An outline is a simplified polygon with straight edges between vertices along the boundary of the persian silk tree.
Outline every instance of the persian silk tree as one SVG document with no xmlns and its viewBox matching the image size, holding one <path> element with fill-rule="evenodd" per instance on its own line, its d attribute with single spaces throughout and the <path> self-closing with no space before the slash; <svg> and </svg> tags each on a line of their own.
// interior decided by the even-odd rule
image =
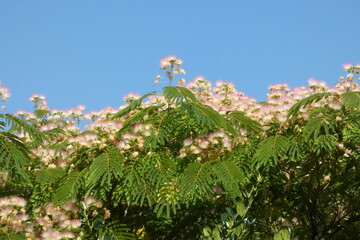
<svg viewBox="0 0 360 240">
<path fill-rule="evenodd" d="M 314 79 L 309 80 L 309 86 L 292 89 L 286 84 L 270 85 L 267 102 L 260 103 L 235 89 L 231 82 L 218 81 L 214 86 L 201 75 L 186 84 L 181 60 L 173 55 L 161 59 L 160 66 L 165 76 L 157 75 L 154 84 L 169 82 L 160 95 L 152 92 L 142 96 L 130 92 L 124 99 L 126 103 L 118 108 L 109 107 L 99 111 L 84 112 L 84 105 L 62 111 L 49 108 L 44 95 L 34 95 L 29 99 L 36 105 L 33 113 L 18 111 L 15 115 L 3 114 L 3 126 L 1 134 L 0 179 L 2 186 L 0 204 L 1 211 L 0 236 L 5 238 L 52 239 L 283 239 L 297 236 L 301 239 L 322 239 L 351 238 L 347 231 L 355 231 L 359 220 L 359 175 L 358 171 L 359 153 L 359 88 L 353 77 L 359 70 L 358 66 L 346 65 L 349 75 L 332 88 Z M 82 131 L 78 126 L 81 121 L 88 122 Z M 178 86 L 170 85 L 178 79 Z M 9 95 L 6 90 L 2 96 Z"/>
<path fill-rule="evenodd" d="M 354 80 L 354 74 L 359 72 L 359 66 L 347 66 L 349 73 L 346 78 L 340 78 L 340 82 L 333 88 L 329 87 L 323 82 L 309 79 L 309 87 L 310 95 L 292 104 L 284 121 L 275 120 L 267 124 L 266 137 L 259 145 L 254 157 L 255 163 L 260 163 L 259 168 L 266 173 L 267 182 L 264 187 L 269 191 L 262 194 L 263 200 L 258 202 L 258 207 L 263 209 L 263 220 L 270 226 L 277 222 L 293 229 L 294 235 L 307 239 L 355 239 L 360 236 L 358 231 L 360 206 L 359 197 L 360 184 L 359 173 L 360 125 L 360 97 L 359 86 Z M 279 90 L 279 86 L 270 91 L 268 102 L 275 108 L 284 104 L 292 97 L 281 88 L 276 96 L 272 93 Z"/>
</svg>

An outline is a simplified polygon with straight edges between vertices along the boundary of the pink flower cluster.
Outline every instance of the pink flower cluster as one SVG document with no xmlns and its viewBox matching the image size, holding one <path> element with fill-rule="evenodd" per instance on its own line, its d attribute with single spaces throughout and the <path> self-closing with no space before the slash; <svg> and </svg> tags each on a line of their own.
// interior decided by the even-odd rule
<svg viewBox="0 0 360 240">
<path fill-rule="evenodd" d="M 67 238 L 76 238 L 79 234 L 77 229 L 82 225 L 81 221 L 78 218 L 78 213 L 79 209 L 73 202 L 69 202 L 63 205 L 63 207 L 55 206 L 51 202 L 40 208 L 35 209 L 34 212 L 37 216 L 37 218 L 28 224 L 26 228 L 26 236 L 30 239 L 46 240 L 51 239 L 55 240 Z"/>
<path fill-rule="evenodd" d="M 111 146 L 117 146 L 121 153 L 128 155 L 134 158 L 139 156 L 142 152 L 145 139 L 156 132 L 150 125 L 135 124 L 129 132 L 120 135 L 116 133 L 122 128 L 126 120 L 139 111 L 135 109 L 119 119 L 111 119 L 114 114 L 127 106 L 132 101 L 142 97 L 138 94 L 130 93 L 124 97 L 126 103 L 118 108 L 108 107 L 101 110 L 84 113 L 85 106 L 81 105 L 76 108 L 65 110 L 50 109 L 46 104 L 46 96 L 35 94 L 29 99 L 35 103 L 37 108 L 49 110 L 49 114 L 43 119 L 39 119 L 32 113 L 28 113 L 18 110 L 17 115 L 37 125 L 41 131 L 50 131 L 56 128 L 64 129 L 65 133 L 58 135 L 47 144 L 62 143 L 66 146 L 59 154 L 52 154 L 52 150 L 47 151 L 41 148 L 32 150 L 45 167 L 64 167 L 72 158 L 71 153 L 80 148 L 86 148 L 97 147 L 101 149 Z M 197 76 L 185 86 L 194 93 L 201 103 L 210 106 L 221 114 L 226 114 L 232 111 L 240 111 L 265 126 L 274 123 L 278 123 L 280 128 L 286 128 L 287 112 L 291 106 L 302 99 L 315 93 L 328 92 L 334 93 L 332 97 L 325 98 L 300 110 L 300 118 L 309 119 L 308 109 L 318 106 L 327 105 L 331 108 L 338 109 L 342 107 L 340 103 L 340 94 L 349 91 L 360 91 L 360 86 L 354 81 L 354 77 L 360 65 L 345 64 L 345 69 L 350 73 L 345 77 L 341 77 L 339 82 L 333 87 L 327 86 L 325 82 L 312 78 L 308 80 L 308 86 L 297 87 L 292 89 L 288 84 L 284 83 L 269 86 L 266 102 L 258 104 L 255 99 L 236 89 L 233 83 L 224 81 L 217 81 L 214 85 L 202 75 Z M 209 140 L 210 136 L 201 136 L 193 141 L 189 146 L 185 144 L 179 155 L 183 157 L 193 154 L 204 154 L 207 150 L 215 147 L 225 149 L 240 143 L 244 144 L 247 140 L 247 131 L 242 130 L 242 134 L 236 139 L 229 140 L 225 137 L 217 144 Z M 170 81 L 176 74 L 185 74 L 181 66 L 183 60 L 175 56 L 168 56 L 160 60 L 160 68 L 165 71 Z M 153 95 L 141 104 L 140 108 L 163 104 L 159 112 L 169 107 L 163 95 Z M 84 134 L 75 124 L 84 119 L 92 122 L 84 127 L 89 133 Z M 29 137 L 20 133 L 19 137 L 24 137 L 25 141 L 30 141 Z M 145 115 L 144 120 L 149 117 Z"/>
<path fill-rule="evenodd" d="M 287 112 L 291 106 L 302 99 L 311 95 L 311 94 L 325 92 L 333 92 L 335 97 L 324 99 L 315 104 L 313 104 L 302 110 L 303 117 L 307 118 L 307 109 L 326 104 L 335 109 L 339 108 L 339 94 L 340 94 L 349 90 L 355 91 L 359 91 L 360 89 L 359 85 L 353 81 L 349 84 L 350 79 L 344 79 L 334 87 L 327 86 L 325 82 L 311 78 L 308 82 L 309 83 L 308 87 L 298 87 L 291 90 L 287 84 L 277 84 L 268 87 L 270 91 L 267 95 L 267 100 L 265 104 L 256 103 L 255 99 L 247 96 L 243 93 L 236 90 L 234 87 L 233 83 L 228 82 L 218 81 L 214 87 L 212 87 L 211 83 L 202 77 L 197 77 L 186 85 L 192 91 L 203 104 L 210 106 L 222 114 L 224 114 L 229 111 L 240 111 L 245 112 L 248 116 L 265 125 L 271 122 L 285 122 Z"/>
<path fill-rule="evenodd" d="M 45 168 L 55 168 L 59 167 L 62 168 L 66 167 L 71 160 L 70 156 L 74 151 L 71 149 L 61 150 L 59 151 L 54 149 L 50 149 L 44 148 L 40 146 L 40 147 L 33 149 L 32 150 L 33 154 L 39 159 L 42 167 Z"/>
<path fill-rule="evenodd" d="M 10 91 L 7 87 L 0 85 L 0 97 L 2 97 L 2 101 L 7 101 L 7 100 L 11 95 Z"/>
<path fill-rule="evenodd" d="M 100 150 L 110 147 L 116 147 L 126 160 L 139 158 L 151 153 L 144 151 L 144 144 L 149 136 L 156 136 L 157 130 L 153 125 L 146 123 L 150 115 L 143 116 L 144 124 L 136 123 L 123 133 L 118 130 L 124 130 L 128 119 L 136 114 L 143 108 L 156 105 L 161 106 L 158 111 L 163 111 L 170 105 L 161 94 L 152 96 L 142 103 L 139 109 L 133 110 L 119 118 L 113 119 L 114 114 L 123 109 L 133 101 L 140 98 L 140 94 L 130 93 L 124 97 L 125 103 L 118 108 L 108 107 L 98 111 L 85 112 L 85 106 L 81 105 L 75 108 L 65 110 L 49 109 L 44 95 L 34 94 L 29 100 L 35 103 L 35 108 L 47 110 L 48 114 L 40 118 L 31 113 L 20 110 L 14 114 L 30 122 L 41 131 L 50 133 L 56 129 L 62 129 L 60 133 L 51 135 L 42 146 L 32 149 L 33 158 L 38 161 L 34 170 L 50 168 L 73 168 L 72 162 L 79 149 L 96 149 Z M 270 124 L 277 124 L 279 129 L 286 129 L 288 120 L 286 116 L 289 108 L 299 101 L 315 93 L 331 92 L 331 96 L 300 109 L 299 118 L 309 119 L 308 110 L 315 107 L 327 106 L 335 110 L 342 109 L 340 94 L 349 91 L 360 91 L 354 75 L 360 72 L 360 65 L 345 64 L 345 69 L 349 72 L 346 76 L 340 78 L 338 83 L 333 87 L 328 86 L 324 81 L 320 81 L 313 78 L 309 79 L 307 86 L 292 88 L 286 83 L 271 85 L 265 102 L 259 103 L 253 98 L 236 89 L 233 83 L 224 81 L 217 81 L 214 85 L 203 76 L 197 76 L 185 85 L 197 98 L 200 102 L 211 107 L 223 115 L 233 111 L 241 111 L 264 126 L 264 131 Z M 89 216 L 93 217 L 102 214 L 104 219 L 109 218 L 111 213 L 106 209 L 102 207 L 102 203 L 89 196 L 83 201 L 84 205 L 82 210 L 72 202 L 56 208 L 51 202 L 35 211 L 38 217 L 33 222 L 29 222 L 29 217 L 26 213 L 25 209 L 27 202 L 24 198 L 13 196 L 0 199 L 0 227 L 10 232 L 25 231 L 28 239 L 50 239 L 73 238 L 80 236 L 78 229 L 81 225 L 78 212 L 82 211 Z M 246 144 L 249 136 L 245 129 L 240 129 L 239 136 L 235 137 L 223 131 L 218 131 L 193 137 L 184 140 L 178 154 L 178 158 L 187 158 L 200 162 L 210 159 L 216 159 L 239 144 Z M 177 74 L 186 74 L 181 66 L 182 60 L 174 56 L 167 56 L 160 61 L 160 68 L 166 71 L 166 77 L 171 82 Z M 5 101 L 11 94 L 6 87 L 0 86 L 0 95 Z M 7 172 L 0 172 L 0 186 L 6 186 Z M 80 130 L 77 124 L 84 119 L 88 123 L 85 127 L 85 132 Z M 22 132 L 17 134 L 26 142 L 31 141 L 30 137 Z M 354 153 L 340 145 L 344 152 L 344 157 L 348 157 Z M 60 149 L 54 150 L 54 144 L 64 146 Z M 33 229 L 41 229 L 40 232 Z"/>
<path fill-rule="evenodd" d="M 136 93 L 129 93 L 127 94 L 123 97 L 124 101 L 129 102 L 139 99 L 141 96 L 140 94 Z"/>
<path fill-rule="evenodd" d="M 353 65 L 355 64 L 350 63 L 347 63 L 343 64 L 344 69 L 349 72 L 352 73 L 360 74 L 360 63 Z"/>
<path fill-rule="evenodd" d="M 86 216 L 90 216 L 95 217 L 100 214 L 102 214 L 102 218 L 105 219 L 106 219 L 110 218 L 111 214 L 111 213 L 107 208 L 103 207 L 103 203 L 101 201 L 97 200 L 91 195 L 89 195 L 84 199 L 82 207 L 83 207 L 83 215 Z"/>
<path fill-rule="evenodd" d="M 160 61 L 160 68 L 164 70 L 168 67 L 171 67 L 172 65 L 176 66 L 180 66 L 183 62 L 183 60 L 182 59 L 177 57 L 173 55 L 171 55 L 169 56 L 163 57 Z"/>
<path fill-rule="evenodd" d="M 91 218 L 101 214 L 103 219 L 108 219 L 111 214 L 109 210 L 103 207 L 103 203 L 101 201 L 94 199 L 91 195 L 84 199 L 84 200 L 81 208 L 76 205 L 74 200 L 66 203 L 61 206 L 54 206 L 51 202 L 39 208 L 33 209 L 32 214 L 37 216 L 32 220 L 26 212 L 27 200 L 17 196 L 12 196 L 0 198 L 0 229 L 8 233 L 25 233 L 26 239 L 45 240 L 54 240 L 71 238 L 72 239 L 80 239 L 84 235 L 80 228 L 83 222 L 87 222 Z"/>
<path fill-rule="evenodd" d="M 182 67 L 183 60 L 173 55 L 169 56 L 163 57 L 160 61 L 160 68 L 161 70 L 165 70 L 166 78 L 168 78 L 168 81 L 165 81 L 171 83 L 176 75 L 181 74 L 185 76 L 186 72 Z M 165 78 L 160 75 L 157 75 L 153 85 L 155 85 L 159 83 L 158 79 Z M 187 81 L 183 78 L 181 78 L 177 81 L 179 85 L 183 84 Z"/>
<path fill-rule="evenodd" d="M 11 95 L 11 94 L 8 88 L 4 86 L 0 85 L 0 98 L 2 98 L 2 101 L 6 102 L 7 100 Z M 1 106 L 0 109 L 6 109 L 6 106 Z"/>
<path fill-rule="evenodd" d="M 7 232 L 23 232 L 28 239 L 32 239 L 45 240 L 52 239 L 75 238 L 76 236 L 71 230 L 79 228 L 81 225 L 81 221 L 72 217 L 77 215 L 78 208 L 72 203 L 65 204 L 62 208 L 53 206 L 52 203 L 47 204 L 41 209 L 35 209 L 34 212 L 39 215 L 36 219 L 30 222 L 29 217 L 26 213 L 25 206 L 27 205 L 27 201 L 23 198 L 15 196 L 10 197 L 0 198 L 0 227 Z"/>
<path fill-rule="evenodd" d="M 197 161 L 200 161 L 208 159 L 216 159 L 219 155 L 225 151 L 231 151 L 231 149 L 234 145 L 232 141 L 228 135 L 223 131 L 218 131 L 210 134 L 203 134 L 194 139 L 188 138 L 183 141 L 183 148 L 180 149 L 179 154 L 179 158 L 190 157 L 196 157 Z"/>
<path fill-rule="evenodd" d="M 27 204 L 27 200 L 23 198 L 16 196 L 9 196 L 11 197 L 6 197 L 0 198 L 0 227 L 3 231 L 10 232 L 22 232 L 24 231 L 26 227 L 26 223 L 29 218 L 27 214 L 26 213 L 25 208 Z"/>
</svg>

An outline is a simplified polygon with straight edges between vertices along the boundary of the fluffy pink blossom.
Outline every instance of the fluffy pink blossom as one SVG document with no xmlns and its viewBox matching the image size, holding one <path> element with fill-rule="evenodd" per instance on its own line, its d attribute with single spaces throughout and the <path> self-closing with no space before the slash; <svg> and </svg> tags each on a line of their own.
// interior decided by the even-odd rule
<svg viewBox="0 0 360 240">
<path fill-rule="evenodd" d="M 347 62 L 349 63 L 345 63 L 344 62 L 343 67 L 346 71 L 350 71 L 351 70 L 353 66 L 352 63 L 351 63 Z"/>
<path fill-rule="evenodd" d="M 199 140 L 198 145 L 200 148 L 204 149 L 208 148 L 209 144 L 209 142 L 205 140 Z"/>
<path fill-rule="evenodd" d="M 173 55 L 171 55 L 169 56 L 163 57 L 160 61 L 160 66 L 161 68 L 166 67 L 172 66 L 170 65 L 172 64 L 180 65 L 184 62 L 183 61 L 182 59 L 177 57 Z"/>
<path fill-rule="evenodd" d="M 183 143 L 184 146 L 190 146 L 192 144 L 193 140 L 190 138 L 188 138 L 184 140 Z"/>
<path fill-rule="evenodd" d="M 10 91 L 7 87 L 3 86 L 0 85 L 0 96 L 1 96 L 3 101 L 6 101 L 11 95 Z"/>
<path fill-rule="evenodd" d="M 126 101 L 131 101 L 139 99 L 141 96 L 141 95 L 137 93 L 132 93 L 132 92 L 127 94 L 122 98 Z"/>
<path fill-rule="evenodd" d="M 6 205 L 24 207 L 27 205 L 27 200 L 21 197 L 15 196 L 10 196 L 12 197 L 8 197 L 0 198 L 0 207 Z"/>
</svg>

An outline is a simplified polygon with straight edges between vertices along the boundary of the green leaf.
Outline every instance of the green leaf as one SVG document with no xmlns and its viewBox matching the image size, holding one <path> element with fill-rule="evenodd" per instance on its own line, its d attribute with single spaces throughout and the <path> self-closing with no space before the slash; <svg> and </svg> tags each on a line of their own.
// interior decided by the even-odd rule
<svg viewBox="0 0 360 240">
<path fill-rule="evenodd" d="M 110 119 L 116 119 L 120 118 L 125 115 L 141 106 L 143 100 L 148 97 L 155 94 L 155 92 L 151 92 L 147 94 L 146 94 L 140 98 L 133 101 L 126 107 L 122 109 L 118 112 L 114 114 L 114 116 Z"/>
<path fill-rule="evenodd" d="M 313 103 L 315 103 L 319 101 L 324 98 L 326 98 L 334 94 L 330 92 L 326 92 L 324 93 L 317 93 L 303 99 L 296 103 L 290 108 L 288 112 L 287 117 L 290 118 L 293 116 L 296 116 L 301 108 L 305 107 Z"/>
<path fill-rule="evenodd" d="M 28 153 L 30 152 L 17 136 L 7 132 L 0 132 L 0 169 L 7 170 L 10 177 L 22 178 L 24 180 L 28 180 L 27 167 L 30 159 Z"/>
<path fill-rule="evenodd" d="M 234 232 L 236 236 L 240 236 L 243 231 L 244 227 L 243 224 L 240 224 L 236 227 L 235 228 Z"/>
<path fill-rule="evenodd" d="M 203 228 L 203 236 L 208 237 L 212 236 L 211 235 L 211 228 L 207 226 Z"/>
<path fill-rule="evenodd" d="M 290 240 L 290 233 L 288 229 L 282 229 L 282 230 L 274 234 L 274 240 Z"/>
<path fill-rule="evenodd" d="M 25 235 L 24 235 L 20 233 L 13 233 L 1 232 L 4 230 L 0 229 L 0 239 L 3 240 L 21 240 L 25 239 Z"/>
<path fill-rule="evenodd" d="M 40 109 L 36 109 L 34 110 L 34 114 L 37 118 L 41 119 L 40 118 L 44 117 L 49 114 L 52 113 L 48 110 Z"/>
<path fill-rule="evenodd" d="M 356 91 L 357 92 L 346 92 L 341 94 L 342 101 L 344 105 L 347 109 L 359 109 L 360 105 L 360 92 Z"/>
<path fill-rule="evenodd" d="M 244 217 L 246 215 L 247 209 L 245 206 L 244 202 L 242 201 L 238 201 L 236 204 L 236 212 L 240 215 L 238 216 Z"/>
<path fill-rule="evenodd" d="M 236 219 L 238 215 L 232 208 L 228 207 L 225 208 L 225 209 L 228 214 L 231 218 L 233 220 L 235 220 Z"/>
<path fill-rule="evenodd" d="M 54 195 L 53 200 L 55 204 L 59 204 L 67 201 L 75 197 L 80 190 L 84 188 L 84 179 L 83 177 L 85 173 L 85 171 L 79 172 L 75 171 L 71 172 L 65 177 L 60 182 L 59 186 Z"/>
<path fill-rule="evenodd" d="M 303 133 L 305 137 L 305 140 L 308 140 L 311 136 L 315 139 L 321 134 L 326 134 L 328 135 L 336 131 L 335 127 L 331 121 L 329 120 L 327 115 L 322 115 L 322 116 L 311 118 L 308 122 L 304 128 Z"/>
<path fill-rule="evenodd" d="M 236 183 L 244 184 L 246 180 L 246 178 L 241 168 L 237 166 L 234 162 L 228 160 L 224 160 L 218 162 L 214 164 L 213 169 L 219 179 L 225 184 L 226 181 L 232 181 Z"/>
<path fill-rule="evenodd" d="M 182 102 L 180 106 L 183 109 L 187 112 L 188 116 L 192 119 L 202 127 L 206 127 L 210 129 L 223 129 L 235 135 L 237 134 L 235 130 L 228 121 L 219 114 L 219 113 L 209 106 L 200 104 L 186 102 Z"/>
<path fill-rule="evenodd" d="M 182 175 L 181 181 L 181 185 L 182 191 L 185 195 L 190 195 L 187 197 L 194 197 L 201 198 L 207 194 L 213 193 L 212 184 L 213 184 L 213 180 L 211 176 L 211 162 L 207 162 L 205 163 L 193 163 L 189 164 Z"/>
<path fill-rule="evenodd" d="M 163 94 L 166 100 L 172 103 L 179 103 L 185 100 L 185 101 L 189 101 L 190 100 L 195 103 L 198 103 L 198 101 L 195 95 L 188 89 L 184 87 L 176 86 L 169 86 L 163 88 Z"/>
<path fill-rule="evenodd" d="M 101 226 L 98 239 L 115 240 L 130 240 L 135 238 L 134 233 L 133 235 L 130 231 L 130 228 L 127 227 L 126 224 L 122 224 L 118 221 L 113 221 L 103 226 Z"/>
<path fill-rule="evenodd" d="M 41 184 L 45 184 L 47 183 L 51 184 L 58 180 L 60 178 L 65 175 L 65 171 L 63 169 L 57 168 L 49 168 L 45 169 L 40 169 L 35 171 L 34 174 L 36 178 L 36 181 Z"/>
<path fill-rule="evenodd" d="M 157 110 L 165 105 L 166 104 L 159 104 L 161 105 L 156 105 L 150 106 L 146 108 L 142 109 L 134 114 L 134 115 L 126 119 L 124 123 L 123 122 L 123 127 L 121 130 L 121 132 L 125 132 L 129 130 L 129 128 L 138 122 L 145 123 L 144 118 L 146 115 L 150 115 L 154 113 L 157 113 Z"/>
<path fill-rule="evenodd" d="M 240 187 L 242 185 L 246 182 L 246 178 L 244 174 L 242 169 L 235 164 L 234 162 L 226 160 L 222 160 L 224 161 L 219 161 L 215 163 L 212 167 L 212 171 L 215 173 L 216 179 L 215 181 L 219 181 L 226 191 L 233 197 L 235 197 L 241 194 Z"/>
<path fill-rule="evenodd" d="M 212 232 L 213 236 L 214 236 L 214 240 L 222 240 L 220 233 L 220 230 L 218 228 L 214 228 Z"/>
<path fill-rule="evenodd" d="M 123 173 L 122 161 L 123 157 L 116 148 L 109 148 L 99 155 L 93 160 L 89 170 L 89 175 L 87 179 L 87 185 L 93 186 L 98 185 L 101 187 L 105 185 L 111 185 L 111 181 L 113 177 L 119 180 Z"/>
<path fill-rule="evenodd" d="M 259 132 L 261 129 L 261 124 L 254 120 L 248 117 L 247 117 L 245 113 L 240 111 L 234 111 L 229 113 L 225 116 L 225 117 L 229 119 L 235 127 L 235 129 L 239 130 L 243 128 L 244 129 L 248 132 L 252 132 L 251 131 L 255 132 Z"/>
<path fill-rule="evenodd" d="M 26 121 L 19 118 L 11 114 L 0 114 L 0 118 L 3 118 L 6 122 L 6 124 L 11 128 L 7 131 L 10 132 L 19 132 L 17 133 L 23 132 L 27 133 L 33 139 L 38 143 L 41 143 L 45 137 L 38 129 L 31 125 L 26 122 Z"/>
<path fill-rule="evenodd" d="M 290 141 L 287 137 L 280 135 L 274 135 L 276 136 L 271 136 L 261 142 L 259 147 L 254 156 L 254 164 L 258 163 L 261 165 L 260 166 L 269 164 L 272 165 L 277 163 L 278 162 L 276 160 L 280 157 L 285 155 L 290 145 Z M 272 159 L 274 161 L 269 161 Z"/>
</svg>

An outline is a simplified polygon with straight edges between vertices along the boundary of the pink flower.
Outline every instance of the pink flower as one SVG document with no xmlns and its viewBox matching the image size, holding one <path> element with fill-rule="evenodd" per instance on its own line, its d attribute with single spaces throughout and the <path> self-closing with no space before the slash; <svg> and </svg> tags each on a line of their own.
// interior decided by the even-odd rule
<svg viewBox="0 0 360 240">
<path fill-rule="evenodd" d="M 328 105 L 329 107 L 335 110 L 338 110 L 342 108 L 342 105 L 340 103 L 330 102 Z"/>
<path fill-rule="evenodd" d="M 217 132 L 212 133 L 209 135 L 209 139 L 211 139 L 217 137 L 224 138 L 226 136 L 225 132 L 221 131 L 217 131 Z"/>
<path fill-rule="evenodd" d="M 282 90 L 289 91 L 290 89 L 289 85 L 286 83 L 281 83 L 277 84 L 268 86 L 268 89 L 271 90 Z"/>
<path fill-rule="evenodd" d="M 141 96 L 140 94 L 134 93 L 133 94 L 132 92 L 127 94 L 122 98 L 126 101 L 132 101 L 140 98 Z"/>
<path fill-rule="evenodd" d="M 206 149 L 208 147 L 209 143 L 208 141 L 204 140 L 200 140 L 198 144 L 199 147 L 203 149 Z"/>
<path fill-rule="evenodd" d="M 16 206 L 25 207 L 27 204 L 27 200 L 23 198 L 17 196 L 14 196 L 6 198 L 1 198 L 0 201 L 0 206 L 4 204 L 5 203 L 7 203 L 7 205 L 12 205 Z"/>
<path fill-rule="evenodd" d="M 131 133 L 127 133 L 123 134 L 122 138 L 128 140 L 136 140 L 138 137 L 138 135 Z"/>
<path fill-rule="evenodd" d="M 230 139 L 226 138 L 224 139 L 223 140 L 223 146 L 227 148 L 231 148 L 232 147 L 232 143 L 231 143 Z"/>
<path fill-rule="evenodd" d="M 86 107 L 84 106 L 86 105 L 81 105 L 83 104 L 79 105 L 78 104 L 77 109 L 79 109 L 82 113 L 84 111 Z"/>
<path fill-rule="evenodd" d="M 185 79 L 183 78 L 182 78 L 178 81 L 178 85 L 179 83 L 180 85 L 185 83 Z"/>
<path fill-rule="evenodd" d="M 13 221 L 24 221 L 28 220 L 28 215 L 26 214 L 19 214 L 21 215 L 17 215 L 13 217 Z"/>
<path fill-rule="evenodd" d="M 68 238 L 74 239 L 76 236 L 75 237 L 74 233 L 70 232 L 61 232 L 63 233 L 59 233 L 60 237 L 59 239 Z"/>
<path fill-rule="evenodd" d="M 136 151 L 134 152 L 133 152 L 131 156 L 132 158 L 136 158 L 139 154 L 140 153 Z"/>
<path fill-rule="evenodd" d="M 183 62 L 183 60 L 182 59 L 177 57 L 173 55 L 171 55 L 169 56 L 163 57 L 160 61 L 160 67 L 162 68 L 166 67 L 164 68 L 171 66 L 171 64 L 181 65 Z"/>
<path fill-rule="evenodd" d="M 71 220 L 70 223 L 71 228 L 77 228 L 81 226 L 81 221 L 77 219 L 73 220 Z"/>
<path fill-rule="evenodd" d="M 318 84 L 318 81 L 316 79 L 312 78 L 311 78 L 307 80 L 309 81 L 308 82 L 309 86 L 314 86 Z"/>
<path fill-rule="evenodd" d="M 3 98 L 3 101 L 6 101 L 8 97 L 9 98 L 11 95 L 11 94 L 8 88 L 4 86 L 0 86 L 0 96 L 4 97 Z"/>
<path fill-rule="evenodd" d="M 188 138 L 184 140 L 183 143 L 184 146 L 188 146 L 192 144 L 193 140 L 190 138 Z"/>
<path fill-rule="evenodd" d="M 87 207 L 91 206 L 94 202 L 95 203 L 96 200 L 95 199 L 93 196 L 90 195 L 84 199 L 84 202 L 86 206 Z"/>
<path fill-rule="evenodd" d="M 141 124 L 137 124 L 132 127 L 134 132 L 136 133 L 142 130 L 143 129 L 143 125 Z"/>
<path fill-rule="evenodd" d="M 195 154 L 199 154 L 201 151 L 198 147 L 194 146 L 191 146 L 190 148 L 191 152 Z"/>
<path fill-rule="evenodd" d="M 30 101 L 35 102 L 42 100 L 45 100 L 46 99 L 45 95 L 39 94 L 33 94 L 29 99 Z"/>
<path fill-rule="evenodd" d="M 326 85 L 327 84 L 323 81 L 320 81 L 313 78 L 309 78 L 311 79 L 308 79 L 308 83 L 310 87 L 313 86 L 318 86 L 325 87 Z"/>
<path fill-rule="evenodd" d="M 346 71 L 350 71 L 351 70 L 353 66 L 352 63 L 345 63 L 344 62 L 343 67 Z"/>
</svg>

